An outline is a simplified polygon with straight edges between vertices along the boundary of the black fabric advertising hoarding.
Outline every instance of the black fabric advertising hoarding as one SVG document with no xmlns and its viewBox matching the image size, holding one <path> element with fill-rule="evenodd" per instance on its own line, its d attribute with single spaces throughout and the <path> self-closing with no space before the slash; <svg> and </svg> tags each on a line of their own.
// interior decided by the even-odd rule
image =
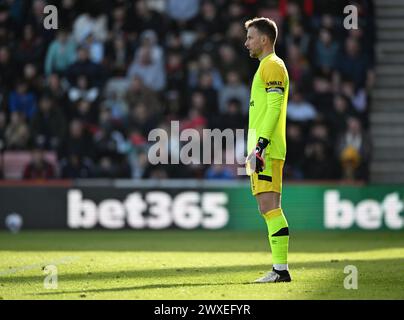
<svg viewBox="0 0 404 320">
<path fill-rule="evenodd" d="M 99 229 L 117 230 L 122 229 L 150 229 L 155 230 L 171 228 L 190 229 L 202 228 L 207 229 L 220 229 L 226 226 L 228 221 L 228 214 L 226 193 L 194 189 L 166 188 L 142 188 L 86 187 L 47 187 L 43 186 L 27 187 L 0 187 L 0 229 L 6 229 L 6 217 L 12 214 L 18 214 L 22 218 L 24 230 L 37 229 L 82 229 L 86 230 Z"/>
<path fill-rule="evenodd" d="M 66 198 L 65 196 L 67 188 L 63 187 L 36 187 L 0 187 L 0 229 L 6 229 L 6 217 L 14 213 L 18 214 L 22 217 L 23 229 L 62 229 L 67 227 L 66 222 Z"/>
</svg>

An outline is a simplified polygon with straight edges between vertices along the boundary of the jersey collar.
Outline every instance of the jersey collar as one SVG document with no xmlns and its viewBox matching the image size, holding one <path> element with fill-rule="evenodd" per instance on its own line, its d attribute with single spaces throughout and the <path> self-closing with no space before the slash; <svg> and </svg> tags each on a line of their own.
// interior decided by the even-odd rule
<svg viewBox="0 0 404 320">
<path fill-rule="evenodd" d="M 275 52 L 273 52 L 271 53 L 266 56 L 260 61 L 261 63 L 268 59 L 274 55 L 275 55 Z"/>
</svg>

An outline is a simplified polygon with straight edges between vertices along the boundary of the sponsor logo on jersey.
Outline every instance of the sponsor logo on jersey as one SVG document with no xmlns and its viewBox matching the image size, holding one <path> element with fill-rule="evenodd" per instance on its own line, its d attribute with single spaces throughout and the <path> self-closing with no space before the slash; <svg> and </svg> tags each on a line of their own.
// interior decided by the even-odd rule
<svg viewBox="0 0 404 320">
<path fill-rule="evenodd" d="M 267 81 L 267 86 L 282 86 L 282 81 L 269 81 L 268 83 Z"/>
</svg>

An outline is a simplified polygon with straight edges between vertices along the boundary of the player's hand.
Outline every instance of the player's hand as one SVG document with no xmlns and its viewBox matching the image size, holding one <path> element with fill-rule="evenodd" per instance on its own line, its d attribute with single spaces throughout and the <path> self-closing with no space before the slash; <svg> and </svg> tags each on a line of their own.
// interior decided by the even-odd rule
<svg viewBox="0 0 404 320">
<path fill-rule="evenodd" d="M 246 166 L 247 164 L 251 167 L 249 169 L 258 173 L 262 172 L 265 168 L 265 162 L 261 154 L 255 150 L 247 157 Z"/>
<path fill-rule="evenodd" d="M 265 168 L 265 161 L 262 155 L 263 152 L 265 148 L 268 144 L 269 142 L 267 139 L 260 137 L 257 144 L 255 149 L 247 158 L 246 164 L 250 167 L 246 169 L 248 169 L 257 173 L 258 173 L 262 172 Z"/>
</svg>

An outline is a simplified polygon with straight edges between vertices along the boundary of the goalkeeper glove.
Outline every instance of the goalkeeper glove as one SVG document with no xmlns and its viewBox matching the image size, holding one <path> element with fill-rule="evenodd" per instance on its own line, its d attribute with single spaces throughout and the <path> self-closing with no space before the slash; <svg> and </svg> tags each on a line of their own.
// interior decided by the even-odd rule
<svg viewBox="0 0 404 320">
<path fill-rule="evenodd" d="M 263 151 L 265 148 L 269 143 L 267 139 L 260 137 L 258 140 L 256 147 L 252 154 L 251 153 L 247 160 L 248 162 L 253 164 L 251 169 L 258 173 L 262 172 L 265 168 L 265 161 L 262 155 Z"/>
</svg>

